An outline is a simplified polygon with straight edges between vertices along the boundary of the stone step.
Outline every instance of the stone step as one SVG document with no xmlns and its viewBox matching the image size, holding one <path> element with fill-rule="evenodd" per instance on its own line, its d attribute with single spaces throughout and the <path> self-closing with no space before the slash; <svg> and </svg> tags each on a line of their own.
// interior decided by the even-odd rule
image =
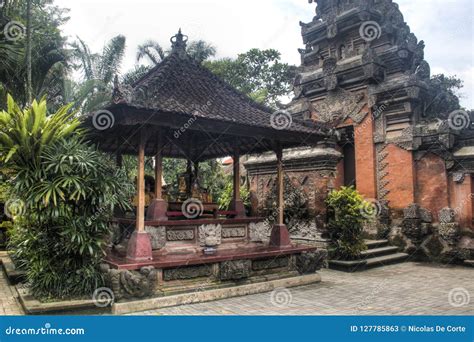
<svg viewBox="0 0 474 342">
<path fill-rule="evenodd" d="M 410 256 L 406 253 L 393 253 L 395 254 L 391 254 L 372 258 L 366 259 L 367 263 L 367 265 L 366 263 L 367 268 L 381 266 L 389 265 L 390 264 L 399 263 L 404 261 Z"/>
<path fill-rule="evenodd" d="M 380 239 L 382 240 L 364 240 L 365 244 L 367 245 L 368 249 L 383 247 L 387 246 L 389 242 L 385 239 Z"/>
<path fill-rule="evenodd" d="M 397 253 L 398 249 L 398 247 L 394 246 L 383 246 L 385 247 L 381 247 L 369 249 L 362 252 L 361 253 L 361 259 L 366 259 L 374 257 L 382 256 L 390 254 Z"/>
<path fill-rule="evenodd" d="M 367 260 L 359 259 L 361 260 L 329 260 L 328 263 L 328 268 L 336 270 L 348 272 L 352 272 L 361 271 L 366 269 Z"/>
<path fill-rule="evenodd" d="M 464 265 L 472 267 L 474 267 L 474 260 L 464 260 Z"/>
</svg>

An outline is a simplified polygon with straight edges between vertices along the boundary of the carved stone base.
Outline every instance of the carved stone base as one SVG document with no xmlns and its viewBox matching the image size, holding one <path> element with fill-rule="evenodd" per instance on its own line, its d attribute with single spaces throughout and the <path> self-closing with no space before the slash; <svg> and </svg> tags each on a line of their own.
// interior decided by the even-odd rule
<svg viewBox="0 0 474 342">
<path fill-rule="evenodd" d="M 166 214 L 168 207 L 168 203 L 162 199 L 154 199 L 150 204 L 147 210 L 146 216 L 147 220 L 160 221 L 164 221 L 168 220 L 168 218 Z"/>
<path fill-rule="evenodd" d="M 326 250 L 318 250 L 313 252 L 304 252 L 296 257 L 296 267 L 297 271 L 301 274 L 309 274 L 314 273 L 325 265 L 327 261 L 327 254 L 328 254 Z"/>
<path fill-rule="evenodd" d="M 129 241 L 127 249 L 127 259 L 135 261 L 141 261 L 152 260 L 152 247 L 151 243 L 150 236 L 147 232 L 141 232 L 135 231 L 132 235 Z"/>
<path fill-rule="evenodd" d="M 290 246 L 291 244 L 290 236 L 286 225 L 279 225 L 277 224 L 273 226 L 270 238 L 270 246 L 278 246 L 276 247 Z"/>
</svg>

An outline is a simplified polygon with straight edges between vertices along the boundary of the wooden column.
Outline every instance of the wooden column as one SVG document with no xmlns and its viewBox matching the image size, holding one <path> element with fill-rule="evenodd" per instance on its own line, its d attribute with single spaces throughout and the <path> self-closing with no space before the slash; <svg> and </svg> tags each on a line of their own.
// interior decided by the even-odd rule
<svg viewBox="0 0 474 342">
<path fill-rule="evenodd" d="M 273 226 L 270 238 L 270 246 L 280 247 L 289 246 L 291 243 L 288 230 L 284 222 L 284 175 L 283 170 L 282 149 L 281 144 L 278 142 L 275 149 L 276 154 L 277 178 L 277 221 L 275 225 Z"/>
<path fill-rule="evenodd" d="M 162 155 L 163 143 L 163 139 L 162 134 L 163 133 L 159 132 L 157 141 L 156 145 L 155 164 L 155 187 L 154 189 L 155 197 L 148 207 L 147 214 L 147 219 L 154 221 L 165 221 L 169 219 L 166 214 L 168 207 L 168 203 L 164 200 L 162 195 L 163 159 Z"/>
<path fill-rule="evenodd" d="M 150 236 L 145 230 L 145 153 L 146 137 L 143 132 L 141 132 L 138 155 L 137 189 L 137 201 L 136 224 L 136 229 L 131 236 L 128 244 L 127 253 L 127 258 L 136 261 L 152 260 L 152 250 Z"/>
<path fill-rule="evenodd" d="M 231 204 L 231 209 L 236 212 L 236 217 L 241 218 L 246 217 L 245 208 L 240 196 L 240 152 L 238 148 L 235 147 L 233 157 L 233 198 Z"/>
<path fill-rule="evenodd" d="M 137 201 L 136 224 L 136 230 L 140 232 L 144 231 L 145 225 L 145 141 L 143 137 L 140 140 L 138 155 L 137 183 Z"/>
<path fill-rule="evenodd" d="M 278 143 L 277 152 L 276 150 L 277 164 L 277 208 L 278 212 L 277 225 L 284 225 L 284 177 L 283 172 L 282 151 L 281 147 Z"/>
</svg>

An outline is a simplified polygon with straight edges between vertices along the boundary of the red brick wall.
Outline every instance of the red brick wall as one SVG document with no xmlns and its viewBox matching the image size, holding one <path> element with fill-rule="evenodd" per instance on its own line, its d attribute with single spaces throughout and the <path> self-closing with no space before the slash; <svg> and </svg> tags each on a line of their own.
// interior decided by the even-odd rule
<svg viewBox="0 0 474 342">
<path fill-rule="evenodd" d="M 356 186 L 358 191 L 366 198 L 377 198 L 376 178 L 375 169 L 376 171 L 375 156 L 375 146 L 373 142 L 374 127 L 374 123 L 372 119 L 372 114 L 369 110 L 369 113 L 361 123 L 354 128 L 355 157 L 356 161 Z M 368 110 L 367 106 L 362 110 Z"/>
<path fill-rule="evenodd" d="M 470 175 L 466 174 L 462 183 L 458 183 L 453 181 L 452 176 L 449 177 L 450 197 L 450 207 L 455 210 L 456 214 L 456 220 L 460 223 L 461 227 L 472 227 L 473 210 L 472 205 L 472 179 Z"/>
<path fill-rule="evenodd" d="M 430 210 L 433 214 L 433 218 L 437 221 L 437 214 L 441 208 L 449 207 L 449 199 L 448 182 L 445 164 L 444 160 L 438 156 L 430 153 L 426 155 L 420 160 L 415 162 L 416 176 L 416 203 Z"/>
<path fill-rule="evenodd" d="M 387 195 L 387 199 L 389 203 L 390 208 L 394 210 L 394 214 L 399 213 L 410 204 L 415 202 L 415 194 L 414 190 L 416 177 L 412 152 L 403 149 L 390 143 L 387 148 L 388 155 L 386 159 L 388 163 L 387 170 L 388 174 L 386 178 L 388 181 L 387 189 L 390 191 Z"/>
</svg>

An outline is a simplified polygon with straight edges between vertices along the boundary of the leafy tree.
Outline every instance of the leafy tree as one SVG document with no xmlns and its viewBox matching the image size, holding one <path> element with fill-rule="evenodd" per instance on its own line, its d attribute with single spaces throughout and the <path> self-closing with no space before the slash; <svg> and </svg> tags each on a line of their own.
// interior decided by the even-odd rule
<svg viewBox="0 0 474 342">
<path fill-rule="evenodd" d="M 460 104 L 458 95 L 458 91 L 463 88 L 463 81 L 455 76 L 447 76 L 443 74 L 438 74 L 432 76 L 429 82 L 429 92 L 431 97 L 428 104 L 426 111 L 428 117 L 435 117 L 443 119 L 446 119 L 452 111 L 460 109 Z"/>
<path fill-rule="evenodd" d="M 53 5 L 53 0 L 31 0 L 27 1 L 7 1 L 5 6 L 0 11 L 0 60 L 0 98 L 5 99 L 7 93 L 11 93 L 21 105 L 29 104 L 28 97 L 39 98 L 45 95 L 53 106 L 59 106 L 63 101 L 63 85 L 68 69 L 68 57 L 65 48 L 66 39 L 58 28 L 67 21 L 66 10 Z M 17 35 L 15 39 L 9 39 L 5 34 L 5 26 L 12 21 L 20 23 L 17 27 Z M 27 37 L 31 37 L 31 43 L 27 44 L 29 40 Z M 27 26 L 31 29 L 27 35 Z"/>
<path fill-rule="evenodd" d="M 72 45 L 71 55 L 74 62 L 74 68 L 81 71 L 83 76 L 83 82 L 80 83 L 70 100 L 75 102 L 81 109 L 83 113 L 91 112 L 104 106 L 110 101 L 113 88 L 113 83 L 115 75 L 119 74 L 122 61 L 124 56 L 126 39 L 123 35 L 118 35 L 110 40 L 105 46 L 101 53 L 92 53 L 86 43 L 79 38 Z"/>
<path fill-rule="evenodd" d="M 224 210 L 228 210 L 231 203 L 233 199 L 233 180 L 231 177 L 227 177 L 225 187 L 218 201 L 219 205 L 219 209 Z M 245 208 L 249 211 L 251 206 L 250 199 L 250 192 L 247 186 L 243 185 L 245 186 L 240 186 L 240 197 L 244 204 Z"/>
<path fill-rule="evenodd" d="M 291 92 L 293 80 L 296 72 L 296 67 L 281 62 L 281 55 L 277 50 L 271 49 L 264 50 L 252 49 L 247 52 L 239 55 L 236 59 L 226 58 L 215 61 L 207 61 L 203 63 L 211 71 L 222 78 L 235 88 L 257 101 L 268 105 L 275 106 L 281 96 L 287 95 Z"/>
<path fill-rule="evenodd" d="M 145 59 L 153 65 L 158 65 L 172 50 L 164 50 L 158 42 L 154 40 L 148 40 L 138 46 L 136 58 L 137 62 L 139 62 Z M 201 63 L 206 60 L 216 55 L 216 48 L 211 44 L 202 40 L 198 40 L 189 42 L 187 48 L 187 52 L 196 62 Z"/>
</svg>

